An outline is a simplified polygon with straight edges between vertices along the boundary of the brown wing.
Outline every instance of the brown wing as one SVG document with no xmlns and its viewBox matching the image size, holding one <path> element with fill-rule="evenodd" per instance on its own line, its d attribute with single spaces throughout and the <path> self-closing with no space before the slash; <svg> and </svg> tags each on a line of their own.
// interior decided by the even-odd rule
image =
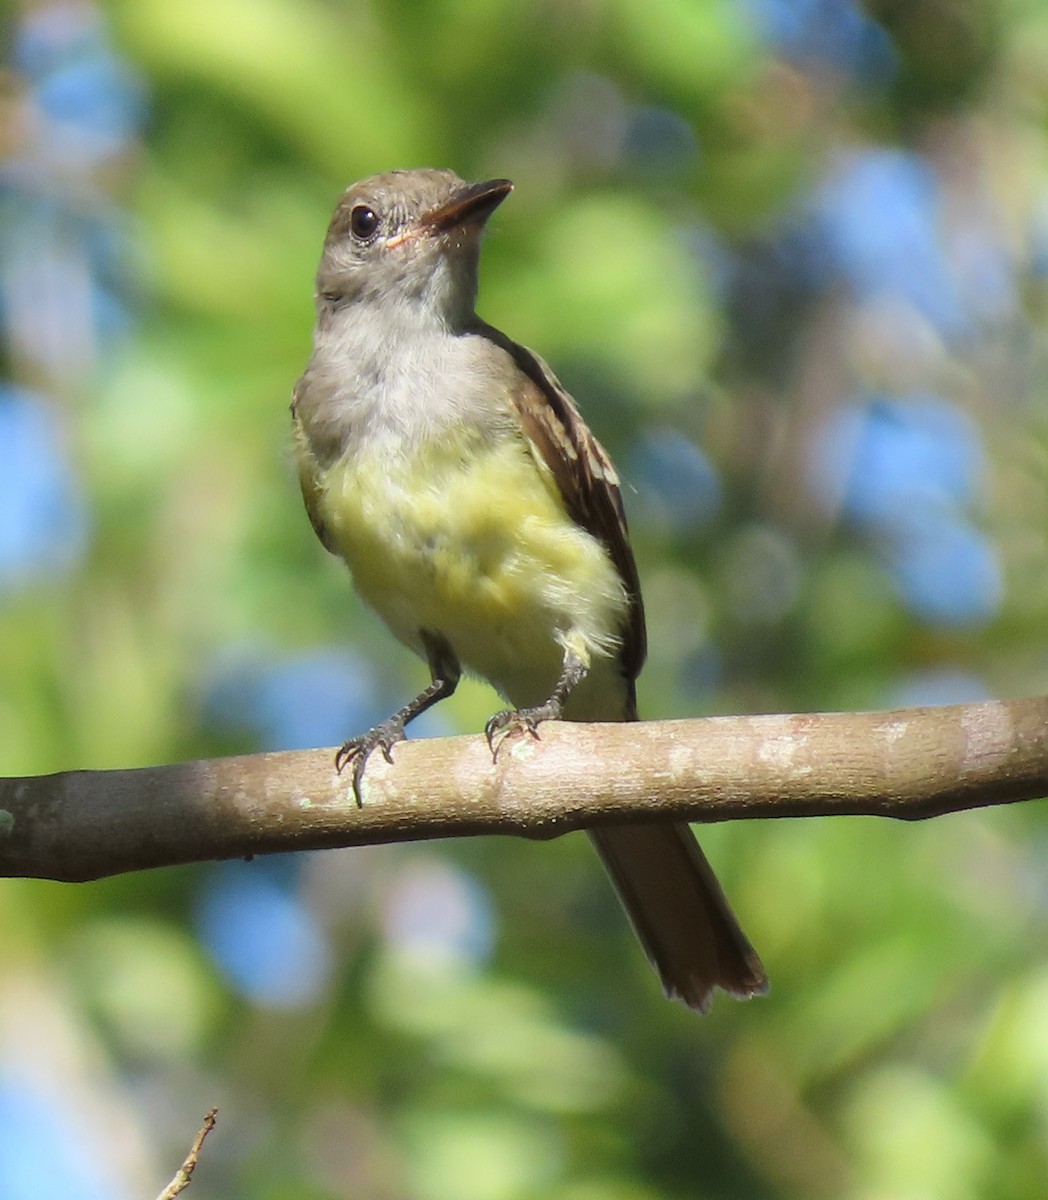
<svg viewBox="0 0 1048 1200">
<path fill-rule="evenodd" d="M 300 379 L 294 389 L 290 408 L 293 428 L 293 451 L 303 499 L 310 522 L 318 538 L 329 552 L 337 554 L 338 550 L 320 516 L 319 507 L 321 491 L 317 470 L 317 461 L 311 449 L 298 412 L 300 390 L 304 381 Z"/>
<path fill-rule="evenodd" d="M 525 430 L 554 477 L 571 518 L 603 543 L 627 590 L 630 605 L 620 659 L 626 679 L 633 681 L 639 673 L 646 655 L 646 629 L 638 574 L 631 547 L 618 476 L 608 455 L 586 425 L 569 394 L 541 358 L 485 323 L 479 331 L 509 353 L 528 381 L 513 396 Z"/>
</svg>

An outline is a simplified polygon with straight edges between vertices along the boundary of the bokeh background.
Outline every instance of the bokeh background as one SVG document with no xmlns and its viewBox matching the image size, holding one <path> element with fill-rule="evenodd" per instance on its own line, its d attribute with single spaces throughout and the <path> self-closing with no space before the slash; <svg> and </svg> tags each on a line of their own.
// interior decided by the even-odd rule
<svg viewBox="0 0 1048 1200">
<path fill-rule="evenodd" d="M 360 607 L 307 526 L 287 457 L 289 391 L 309 352 L 312 274 L 333 202 L 350 180 L 391 166 L 452 166 L 468 178 L 510 175 L 518 190 L 492 221 L 483 261 L 481 313 L 550 359 L 621 467 L 647 599 L 652 654 L 639 693 L 647 717 L 949 702 L 1048 691 L 1048 9 L 1041 0 L 372 0 L 10 0 L 0 15 L 0 774 L 139 765 L 242 751 L 336 744 L 412 695 L 426 673 Z M 27 880 L 0 883 L 0 1197 L 127 1200 L 157 1194 L 212 1102 L 222 1109 L 191 1194 L 249 1200 L 684 1200 L 688 1198 L 1003 1200 L 1043 1196 L 1048 1168 L 1048 827 L 1038 804 L 905 826 L 856 818 L 716 826 L 703 839 L 774 981 L 769 998 L 741 1006 L 721 998 L 705 1021 L 662 999 L 583 837 L 542 845 L 494 839 L 319 854 L 154 872 L 79 887 Z M 498 701 L 471 684 L 426 720 L 424 734 L 478 730 Z"/>
</svg>

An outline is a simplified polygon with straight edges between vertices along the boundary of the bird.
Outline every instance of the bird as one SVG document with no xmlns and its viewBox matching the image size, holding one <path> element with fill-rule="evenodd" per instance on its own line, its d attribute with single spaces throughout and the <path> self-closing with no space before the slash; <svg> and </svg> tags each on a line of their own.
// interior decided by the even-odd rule
<svg viewBox="0 0 1048 1200">
<path fill-rule="evenodd" d="M 306 510 L 321 544 L 347 564 L 357 593 L 398 639 L 428 663 L 431 683 L 399 711 L 338 749 L 334 765 L 351 769 L 354 794 L 360 804 L 368 759 L 379 751 L 389 762 L 410 721 L 453 693 L 464 671 L 493 685 L 507 704 L 484 727 L 493 755 L 506 737 L 535 735 L 544 721 L 637 721 L 636 681 L 647 654 L 644 608 L 617 472 L 573 400 L 543 359 L 481 319 L 476 312 L 481 240 L 490 216 L 514 188 L 507 178 L 470 183 L 444 168 L 379 173 L 351 185 L 339 199 L 326 233 L 316 279 L 313 351 L 294 389 L 291 407 L 294 456 Z M 687 823 L 645 821 L 587 831 L 666 993 L 705 1013 L 717 988 L 740 999 L 766 992 L 768 977 Z"/>
</svg>

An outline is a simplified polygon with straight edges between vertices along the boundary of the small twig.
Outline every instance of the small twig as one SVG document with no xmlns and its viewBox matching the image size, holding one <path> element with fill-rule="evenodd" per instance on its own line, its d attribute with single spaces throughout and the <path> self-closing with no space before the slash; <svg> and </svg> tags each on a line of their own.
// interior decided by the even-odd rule
<svg viewBox="0 0 1048 1200">
<path fill-rule="evenodd" d="M 188 1186 L 197 1164 L 204 1141 L 216 1124 L 218 1109 L 213 1107 L 207 1113 L 187 1156 L 171 1181 L 160 1194 L 156 1200 L 172 1200 Z"/>
</svg>

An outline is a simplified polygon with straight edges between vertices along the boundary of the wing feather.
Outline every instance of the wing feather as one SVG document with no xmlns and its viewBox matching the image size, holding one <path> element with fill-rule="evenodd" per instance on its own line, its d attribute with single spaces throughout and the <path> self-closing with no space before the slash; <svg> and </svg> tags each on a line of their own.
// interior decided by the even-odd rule
<svg viewBox="0 0 1048 1200">
<path fill-rule="evenodd" d="M 626 627 L 622 631 L 621 665 L 626 679 L 634 681 L 646 657 L 646 629 L 637 566 L 632 552 L 618 475 L 607 453 L 585 423 L 574 402 L 547 364 L 536 354 L 485 323 L 480 332 L 507 352 L 524 375 L 521 384 L 512 397 L 527 435 L 555 479 L 570 517 L 604 545 L 627 590 L 629 605 Z"/>
<path fill-rule="evenodd" d="M 302 495 L 309 520 L 319 540 L 330 553 L 338 555 L 338 549 L 320 514 L 321 487 L 317 461 L 312 451 L 298 411 L 299 395 L 302 384 L 301 378 L 294 388 L 291 404 L 291 411 L 293 430 L 293 451 Z"/>
</svg>

